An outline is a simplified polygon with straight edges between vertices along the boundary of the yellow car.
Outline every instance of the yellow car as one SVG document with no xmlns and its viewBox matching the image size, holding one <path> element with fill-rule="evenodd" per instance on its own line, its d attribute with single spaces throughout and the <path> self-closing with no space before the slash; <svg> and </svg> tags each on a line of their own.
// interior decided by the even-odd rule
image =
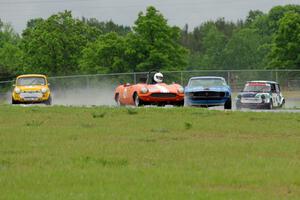
<svg viewBox="0 0 300 200">
<path fill-rule="evenodd" d="M 51 92 L 49 88 L 49 84 L 46 76 L 38 74 L 31 74 L 27 75 L 22 75 L 17 77 L 12 94 L 12 104 L 27 103 L 43 103 L 47 105 L 51 105 L 52 101 L 51 94 Z"/>
</svg>

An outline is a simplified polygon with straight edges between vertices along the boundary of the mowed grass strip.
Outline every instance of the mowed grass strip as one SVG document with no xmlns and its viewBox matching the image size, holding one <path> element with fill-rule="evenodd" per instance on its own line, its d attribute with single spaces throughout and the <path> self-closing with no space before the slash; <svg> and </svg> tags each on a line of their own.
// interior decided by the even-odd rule
<svg viewBox="0 0 300 200">
<path fill-rule="evenodd" d="M 0 107 L 0 199 L 164 199 L 299 199 L 300 195 L 300 113 L 265 113 L 213 111 L 195 108 L 120 108 L 98 107 L 89 108 L 67 107 L 26 107 L 5 105 Z"/>
</svg>

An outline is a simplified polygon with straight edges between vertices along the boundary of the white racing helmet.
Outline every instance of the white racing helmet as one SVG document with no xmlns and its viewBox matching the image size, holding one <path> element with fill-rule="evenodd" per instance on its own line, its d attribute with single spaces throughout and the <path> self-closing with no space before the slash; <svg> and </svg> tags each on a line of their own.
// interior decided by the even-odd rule
<svg viewBox="0 0 300 200">
<path fill-rule="evenodd" d="M 157 73 L 155 73 L 153 78 L 156 83 L 162 83 L 163 81 L 163 74 L 159 72 Z"/>
</svg>

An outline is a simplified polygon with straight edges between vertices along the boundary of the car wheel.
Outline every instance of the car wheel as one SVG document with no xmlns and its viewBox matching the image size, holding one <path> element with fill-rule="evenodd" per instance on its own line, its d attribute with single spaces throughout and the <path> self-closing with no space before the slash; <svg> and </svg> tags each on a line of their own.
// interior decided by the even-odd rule
<svg viewBox="0 0 300 200">
<path fill-rule="evenodd" d="M 47 100 L 43 103 L 46 105 L 51 105 L 52 103 L 52 98 L 53 97 L 49 96 L 48 100 Z"/>
<path fill-rule="evenodd" d="M 272 110 L 273 108 L 273 103 L 271 99 L 269 105 L 268 103 L 266 108 L 269 110 Z"/>
<path fill-rule="evenodd" d="M 122 104 L 121 105 L 119 94 L 116 94 L 115 97 L 115 99 L 117 106 L 121 106 Z"/>
<path fill-rule="evenodd" d="M 285 104 L 285 100 L 283 98 L 282 104 L 278 107 L 282 108 Z"/>
<path fill-rule="evenodd" d="M 135 93 L 133 98 L 134 100 L 134 104 L 137 108 L 138 107 L 142 105 L 142 102 L 137 94 L 138 93 Z"/>
<path fill-rule="evenodd" d="M 18 104 L 17 100 L 16 102 L 12 97 L 11 104 Z"/>
<path fill-rule="evenodd" d="M 184 106 L 184 101 L 183 100 L 174 104 L 176 106 L 181 106 L 179 107 Z"/>
<path fill-rule="evenodd" d="M 232 102 L 230 97 L 225 103 L 224 105 L 224 109 L 228 110 L 231 109 L 232 109 Z"/>
</svg>

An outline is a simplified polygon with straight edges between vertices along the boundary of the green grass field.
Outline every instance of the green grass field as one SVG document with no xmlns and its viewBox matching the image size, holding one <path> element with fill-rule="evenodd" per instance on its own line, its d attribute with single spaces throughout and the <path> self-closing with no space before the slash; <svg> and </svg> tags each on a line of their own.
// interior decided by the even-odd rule
<svg viewBox="0 0 300 200">
<path fill-rule="evenodd" d="M 0 199 L 148 199 L 286 199 L 300 199 L 300 114 L 292 113 L 256 113 L 213 111 L 195 108 L 143 108 L 137 109 L 98 107 L 88 108 L 64 107 L 26 107 L 2 105 L 0 111 Z"/>
</svg>

